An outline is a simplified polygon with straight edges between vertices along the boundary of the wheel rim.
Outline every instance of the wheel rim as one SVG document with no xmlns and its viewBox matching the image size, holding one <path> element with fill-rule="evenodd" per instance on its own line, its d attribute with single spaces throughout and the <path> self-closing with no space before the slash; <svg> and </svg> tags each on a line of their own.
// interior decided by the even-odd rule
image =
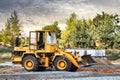
<svg viewBox="0 0 120 80">
<path fill-rule="evenodd" d="M 34 62 L 33 61 L 29 59 L 30 60 L 26 60 L 24 66 L 25 64 L 25 68 L 28 69 L 28 70 L 33 68 L 34 64 Z"/>
<path fill-rule="evenodd" d="M 59 60 L 57 64 L 57 66 L 58 68 L 63 70 L 64 69 L 66 68 L 67 64 L 65 60 Z"/>
</svg>

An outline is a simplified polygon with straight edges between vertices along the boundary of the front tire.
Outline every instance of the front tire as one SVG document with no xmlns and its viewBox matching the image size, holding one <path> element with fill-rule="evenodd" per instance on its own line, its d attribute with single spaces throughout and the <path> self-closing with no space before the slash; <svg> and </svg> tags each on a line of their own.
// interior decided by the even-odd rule
<svg viewBox="0 0 120 80">
<path fill-rule="evenodd" d="M 70 71 L 74 72 L 79 68 L 77 67 L 76 67 L 73 63 L 70 69 Z"/>
<path fill-rule="evenodd" d="M 39 63 L 38 65 L 38 61 L 34 56 L 28 55 L 30 56 L 26 56 L 25 59 L 24 57 L 22 63 L 24 68 L 28 71 L 36 71 L 38 69 Z"/>
<path fill-rule="evenodd" d="M 69 71 L 71 66 L 71 63 L 69 59 L 63 56 L 59 56 L 61 57 L 57 57 L 54 62 L 55 69 L 58 71 Z"/>
</svg>

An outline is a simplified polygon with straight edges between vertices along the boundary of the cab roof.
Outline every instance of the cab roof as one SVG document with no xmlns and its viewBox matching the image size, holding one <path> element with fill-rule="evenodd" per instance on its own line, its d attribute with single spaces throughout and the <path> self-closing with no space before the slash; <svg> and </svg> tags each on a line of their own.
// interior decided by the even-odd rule
<svg viewBox="0 0 120 80">
<path fill-rule="evenodd" d="M 56 31 L 50 30 L 35 30 L 35 32 L 54 32 Z"/>
</svg>

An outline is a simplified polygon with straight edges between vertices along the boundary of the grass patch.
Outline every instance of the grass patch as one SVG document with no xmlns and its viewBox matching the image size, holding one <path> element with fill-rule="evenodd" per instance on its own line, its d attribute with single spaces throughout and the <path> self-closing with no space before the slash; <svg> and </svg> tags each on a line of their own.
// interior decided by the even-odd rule
<svg viewBox="0 0 120 80">
<path fill-rule="evenodd" d="M 12 51 L 12 49 L 8 48 L 0 48 L 0 54 L 7 53 L 11 53 Z"/>
<path fill-rule="evenodd" d="M 10 57 L 11 59 L 11 55 L 12 49 L 8 48 L 0 48 L 0 62 L 1 62 L 11 61 Z"/>
<path fill-rule="evenodd" d="M 5 54 L 1 54 L 0 57 L 0 62 L 12 61 L 11 60 L 11 53 L 3 53 Z"/>
<path fill-rule="evenodd" d="M 0 66 L 0 70 L 2 68 L 6 68 L 10 66 Z"/>
</svg>

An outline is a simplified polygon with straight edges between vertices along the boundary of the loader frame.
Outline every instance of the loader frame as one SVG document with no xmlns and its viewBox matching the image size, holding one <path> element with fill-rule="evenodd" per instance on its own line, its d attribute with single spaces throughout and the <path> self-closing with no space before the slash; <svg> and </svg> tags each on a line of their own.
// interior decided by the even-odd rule
<svg viewBox="0 0 120 80">
<path fill-rule="evenodd" d="M 14 51 L 12 52 L 12 56 L 11 58 L 13 63 L 20 64 L 22 64 L 24 68 L 28 71 L 35 71 L 39 69 L 39 70 L 42 69 L 42 70 L 48 67 L 55 67 L 57 71 L 58 70 L 62 71 L 66 70 L 69 71 L 73 71 L 77 69 L 78 68 L 80 68 L 79 63 L 83 61 L 82 57 L 77 54 L 73 54 L 72 52 L 66 52 L 63 50 L 57 48 L 56 40 L 56 36 L 54 31 L 46 30 L 37 30 L 35 31 L 30 31 L 29 36 L 30 40 L 29 38 L 29 47 L 14 47 Z"/>
</svg>

